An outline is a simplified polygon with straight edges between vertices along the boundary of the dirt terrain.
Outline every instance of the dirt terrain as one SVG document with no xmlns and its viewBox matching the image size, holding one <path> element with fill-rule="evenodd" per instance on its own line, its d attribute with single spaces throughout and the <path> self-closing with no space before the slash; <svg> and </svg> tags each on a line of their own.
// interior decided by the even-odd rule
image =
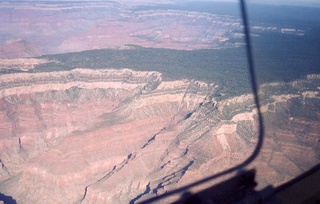
<svg viewBox="0 0 320 204">
<path fill-rule="evenodd" d="M 138 72 L 127 69 L 119 70 L 106 69 L 102 70 L 76 69 L 71 71 L 10 74 L 0 76 L 1 80 L 0 129 L 1 134 L 0 153 L 2 166 L 0 191 L 12 196 L 20 203 L 38 202 L 44 200 L 49 203 L 97 203 L 121 203 L 136 202 L 181 186 L 218 172 L 244 161 L 253 150 L 257 142 L 257 124 L 256 110 L 250 94 L 222 100 L 211 95 L 219 85 L 189 80 L 163 81 L 160 72 Z M 262 111 L 265 121 L 265 142 L 260 154 L 251 167 L 257 169 L 258 189 L 270 185 L 278 185 L 298 175 L 319 162 L 319 89 L 313 85 L 319 84 L 319 75 L 309 76 L 309 81 L 298 81 L 287 85 L 294 89 L 304 86 L 309 90 L 299 90 L 296 94 L 268 96 L 268 90 L 278 85 L 265 85 L 261 90 L 264 94 Z"/>
</svg>

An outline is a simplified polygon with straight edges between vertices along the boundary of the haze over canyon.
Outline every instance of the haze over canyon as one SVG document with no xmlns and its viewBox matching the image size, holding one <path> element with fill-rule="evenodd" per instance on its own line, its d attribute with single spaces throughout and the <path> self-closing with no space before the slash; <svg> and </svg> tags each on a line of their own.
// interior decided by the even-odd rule
<svg viewBox="0 0 320 204">
<path fill-rule="evenodd" d="M 248 73 L 242 30 L 242 22 L 235 4 L 208 3 L 198 4 L 191 2 L 181 5 L 171 1 L 154 4 L 143 1 L 134 4 L 123 1 L 117 2 L 17 2 L 0 2 L 0 20 L 3 25 L 0 29 L 0 163 L 0 195 L 11 198 L 18 203 L 138 203 L 223 171 L 245 161 L 255 149 L 259 139 L 259 122 Z M 251 21 L 251 25 L 261 110 L 264 121 L 264 143 L 258 155 L 245 169 L 256 169 L 257 190 L 271 186 L 275 187 L 291 180 L 320 162 L 320 83 L 319 40 L 316 36 L 319 29 L 316 18 L 310 18 L 320 14 L 309 8 L 305 8 L 310 16 L 299 21 L 292 21 L 296 7 L 280 7 L 253 5 L 253 8 L 266 10 Z M 191 190 L 196 192 L 226 179 L 237 172 L 211 181 Z M 278 10 L 285 11 L 275 22 L 271 13 Z M 182 195 L 176 195 L 161 202 L 173 202 Z"/>
</svg>

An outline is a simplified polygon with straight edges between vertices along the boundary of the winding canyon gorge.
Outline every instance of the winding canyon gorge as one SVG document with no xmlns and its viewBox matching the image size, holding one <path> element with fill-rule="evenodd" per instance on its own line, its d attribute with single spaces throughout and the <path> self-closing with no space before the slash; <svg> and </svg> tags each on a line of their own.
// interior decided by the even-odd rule
<svg viewBox="0 0 320 204">
<path fill-rule="evenodd" d="M 220 173 L 243 163 L 255 152 L 253 161 L 234 171 L 155 202 L 160 203 L 170 203 L 182 198 L 184 193 L 193 194 L 226 181 L 247 171 L 255 170 L 253 191 L 258 192 L 275 189 L 320 164 L 320 11 L 318 7 L 297 6 L 268 3 L 247 3 L 250 35 L 244 31 L 244 19 L 237 2 L 162 0 L 157 1 L 143 0 L 89 1 L 81 0 L 37 1 L 0 1 L 0 203 L 116 203 L 148 203 L 154 197 L 166 195 L 179 188 Z M 263 122 L 261 123 L 252 89 L 254 83 L 258 91 Z M 250 75 L 249 65 L 254 65 L 256 75 Z M 247 52 L 252 45 L 252 53 Z"/>
<path fill-rule="evenodd" d="M 70 71 L 7 74 L 1 76 L 0 130 L 1 134 L 1 182 L 0 191 L 12 196 L 18 203 L 40 203 L 44 200 L 49 203 L 134 203 L 179 187 L 221 171 L 242 162 L 251 154 L 257 142 L 258 128 L 256 108 L 251 93 L 220 100 L 216 92 L 220 85 L 191 80 L 164 81 L 160 72 L 145 72 L 126 69 L 119 70 L 107 69 L 98 70 L 82 69 L 75 69 Z M 258 157 L 249 167 L 257 169 L 258 188 L 263 188 L 270 184 L 277 185 L 286 182 L 319 162 L 320 75 L 309 75 L 306 79 L 288 83 L 271 83 L 261 87 L 263 117 L 265 121 L 265 142 Z M 290 88 L 294 93 L 273 95 L 273 89 Z"/>
</svg>

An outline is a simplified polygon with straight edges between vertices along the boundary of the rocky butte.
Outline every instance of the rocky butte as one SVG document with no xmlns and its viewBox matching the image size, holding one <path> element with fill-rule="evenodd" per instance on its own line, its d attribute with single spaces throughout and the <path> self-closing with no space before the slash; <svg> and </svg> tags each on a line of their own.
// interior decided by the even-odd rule
<svg viewBox="0 0 320 204">
<path fill-rule="evenodd" d="M 245 161 L 253 152 L 258 142 L 259 124 L 256 106 L 249 89 L 247 64 L 244 46 L 241 18 L 237 4 L 203 3 L 200 7 L 191 2 L 159 0 L 156 5 L 146 0 L 132 1 L 121 0 L 112 2 L 98 1 L 36 1 L 0 2 L 0 196 L 10 196 L 19 203 L 138 203 L 223 171 Z M 278 186 L 305 172 L 320 162 L 320 133 L 319 10 L 313 8 L 281 7 L 261 5 L 249 5 L 253 8 L 251 33 L 259 84 L 259 91 L 264 131 L 264 143 L 257 156 L 247 169 L 256 169 L 257 191 L 270 185 Z M 193 188 L 191 192 L 196 192 L 233 176 L 236 172 Z M 177 199 L 178 195 L 160 203 L 168 203 Z"/>
<path fill-rule="evenodd" d="M 105 48 L 116 49 L 127 49 L 126 45 L 130 44 L 146 47 L 184 50 L 205 49 L 214 49 L 232 47 L 238 47 L 243 44 L 243 35 L 241 25 L 241 20 L 237 6 L 234 13 L 226 15 L 214 13 L 208 11 L 204 12 L 181 7 L 181 3 L 172 1 L 158 1 L 156 6 L 147 2 L 115 1 L 104 2 L 100 1 L 91 2 L 87 1 L 57 1 L 53 3 L 42 1 L 35 3 L 31 1 L 22 1 L 20 2 L 0 2 L 0 22 L 3 26 L 0 29 L 0 58 L 36 57 L 45 54 L 63 53 Z M 296 27 L 283 28 L 276 24 L 257 23 L 252 29 L 254 36 L 259 36 L 261 31 L 283 32 L 283 34 L 304 34 L 304 30 L 300 29 L 296 32 L 291 31 Z M 167 5 L 172 7 L 172 9 L 165 9 Z"/>
<path fill-rule="evenodd" d="M 257 115 L 252 95 L 248 94 L 220 100 L 212 95 L 219 85 L 192 80 L 164 81 L 160 72 L 106 69 L 98 70 L 79 68 L 68 71 L 6 74 L 0 76 L 1 85 L 0 98 L 0 137 L 1 179 L 0 192 L 11 196 L 19 203 L 39 203 L 45 200 L 48 203 L 135 203 L 214 174 L 242 162 L 251 154 L 257 142 Z M 258 189 L 271 185 L 278 185 L 293 178 L 319 162 L 320 75 L 309 75 L 308 78 L 290 83 L 277 83 L 267 84 L 261 87 L 263 116 L 265 120 L 265 142 L 257 159 L 249 166 L 257 169 Z M 270 94 L 275 89 L 284 88 L 294 90 L 289 94 Z"/>
</svg>

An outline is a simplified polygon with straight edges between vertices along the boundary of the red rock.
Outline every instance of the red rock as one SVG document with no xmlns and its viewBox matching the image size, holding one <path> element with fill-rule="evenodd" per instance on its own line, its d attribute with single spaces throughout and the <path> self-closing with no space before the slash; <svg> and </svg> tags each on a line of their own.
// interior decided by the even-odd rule
<svg viewBox="0 0 320 204">
<path fill-rule="evenodd" d="M 161 78 L 161 74 L 156 72 L 137 72 L 130 70 L 97 70 L 75 69 L 75 70 L 51 73 L 23 74 L 13 74 L 0 76 L 4 88 L 0 92 L 1 97 L 0 110 L 0 157 L 2 162 L 0 191 L 13 196 L 17 201 L 30 203 L 45 200 L 49 203 L 75 202 L 92 203 L 126 203 L 130 201 L 138 201 L 182 186 L 219 172 L 243 162 L 252 152 L 257 141 L 257 132 L 256 109 L 249 110 L 244 107 L 253 103 L 251 94 L 218 101 L 219 108 L 214 107 L 208 96 L 216 87 L 215 85 L 186 80 L 165 82 Z M 319 162 L 317 144 L 310 142 L 319 138 L 319 122 L 306 117 L 289 117 L 283 108 L 294 113 L 294 105 L 288 107 L 288 101 L 300 96 L 275 96 L 275 101 L 270 100 L 262 101 L 264 116 L 267 120 L 265 124 L 265 143 L 257 159 L 249 166 L 257 169 L 258 189 L 270 184 L 278 185 L 296 176 Z M 195 188 L 199 190 L 224 179 L 219 179 Z M 307 98 L 318 98 L 317 94 L 305 94 Z M 302 137 L 298 133 L 303 132 L 306 128 L 310 131 Z M 269 111 L 271 103 L 276 108 Z M 276 123 L 281 119 L 281 127 Z M 149 90 L 143 87 L 154 87 Z"/>
</svg>

